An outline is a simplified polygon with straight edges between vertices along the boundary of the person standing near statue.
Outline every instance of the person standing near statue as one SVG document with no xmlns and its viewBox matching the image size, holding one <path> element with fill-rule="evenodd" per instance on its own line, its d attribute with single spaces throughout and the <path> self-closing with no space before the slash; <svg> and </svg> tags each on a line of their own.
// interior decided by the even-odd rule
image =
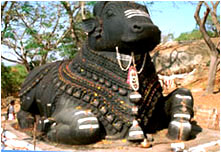
<svg viewBox="0 0 221 153">
<path fill-rule="evenodd" d="M 14 120 L 15 118 L 15 109 L 14 111 L 15 100 L 11 100 L 11 101 L 7 109 L 7 120 Z"/>
</svg>

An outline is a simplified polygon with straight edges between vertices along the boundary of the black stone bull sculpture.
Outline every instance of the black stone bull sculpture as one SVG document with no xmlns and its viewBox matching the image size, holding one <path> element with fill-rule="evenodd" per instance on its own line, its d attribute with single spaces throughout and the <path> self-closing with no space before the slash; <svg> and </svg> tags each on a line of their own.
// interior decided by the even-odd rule
<svg viewBox="0 0 221 153">
<path fill-rule="evenodd" d="M 81 50 L 74 59 L 47 64 L 36 68 L 31 72 L 23 84 L 20 92 L 21 102 L 21 108 L 17 115 L 19 124 L 21 128 L 31 127 L 34 122 L 33 115 L 40 115 L 40 118 L 37 128 L 45 133 L 49 140 L 69 144 L 87 144 L 94 143 L 102 139 L 117 139 L 126 138 L 131 141 L 140 141 L 146 138 L 148 133 L 153 133 L 163 128 L 168 128 L 168 136 L 173 139 L 188 140 L 191 132 L 191 125 L 190 121 L 193 116 L 193 98 L 189 90 L 182 88 L 177 89 L 165 97 L 162 94 L 162 90 L 153 64 L 150 57 L 149 53 L 160 41 L 161 32 L 152 22 L 146 7 L 135 3 L 127 2 L 98 2 L 94 7 L 94 14 L 95 18 L 85 20 L 82 25 L 84 30 L 88 33 L 88 38 Z"/>
</svg>

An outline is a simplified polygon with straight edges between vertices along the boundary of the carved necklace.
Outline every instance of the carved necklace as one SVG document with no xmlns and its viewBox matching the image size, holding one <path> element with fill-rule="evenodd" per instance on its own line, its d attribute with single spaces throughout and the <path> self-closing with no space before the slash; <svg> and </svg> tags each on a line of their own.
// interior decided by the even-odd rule
<svg viewBox="0 0 221 153">
<path fill-rule="evenodd" d="M 116 46 L 116 57 L 119 65 L 121 69 L 121 70 L 126 71 L 130 68 L 132 62 L 133 62 L 133 66 L 136 68 L 134 53 L 135 52 L 131 52 L 131 56 L 129 55 L 120 54 L 119 51 L 118 46 Z M 136 72 L 139 74 L 142 72 L 146 62 L 147 53 L 145 53 L 144 58 L 144 60 L 141 67 L 139 71 Z M 121 60 L 126 61 L 128 61 L 128 64 L 126 68 L 123 68 L 121 61 Z"/>
<path fill-rule="evenodd" d="M 127 71 L 129 69 L 132 62 L 132 56 L 128 55 L 121 54 L 119 53 L 118 46 L 116 46 L 116 57 L 119 65 L 122 71 Z M 126 68 L 123 68 L 121 61 L 121 60 L 128 61 L 128 64 Z"/>
<path fill-rule="evenodd" d="M 137 103 L 142 97 L 140 93 L 138 92 L 139 88 L 139 83 L 138 74 L 140 74 L 142 72 L 146 62 L 147 53 L 145 53 L 144 59 L 141 67 L 139 71 L 137 71 L 136 66 L 134 54 L 134 52 L 131 52 L 131 56 L 127 55 L 121 55 L 119 52 L 118 46 L 116 46 L 116 57 L 119 65 L 122 71 L 127 71 L 129 69 L 127 78 L 127 82 L 133 90 L 135 92 L 132 92 L 129 96 L 130 101 L 134 103 Z M 121 61 L 121 60 L 128 61 L 128 64 L 126 68 L 123 68 Z M 133 63 L 133 65 L 130 64 Z"/>
</svg>

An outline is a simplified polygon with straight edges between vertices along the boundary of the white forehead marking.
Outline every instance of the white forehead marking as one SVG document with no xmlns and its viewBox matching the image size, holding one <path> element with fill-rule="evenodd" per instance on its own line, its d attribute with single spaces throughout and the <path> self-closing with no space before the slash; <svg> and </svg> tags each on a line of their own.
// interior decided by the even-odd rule
<svg viewBox="0 0 221 153">
<path fill-rule="evenodd" d="M 125 15 L 127 18 L 131 18 L 137 16 L 141 16 L 145 17 L 150 18 L 149 14 L 143 11 L 135 9 L 131 9 L 124 11 Z"/>
</svg>

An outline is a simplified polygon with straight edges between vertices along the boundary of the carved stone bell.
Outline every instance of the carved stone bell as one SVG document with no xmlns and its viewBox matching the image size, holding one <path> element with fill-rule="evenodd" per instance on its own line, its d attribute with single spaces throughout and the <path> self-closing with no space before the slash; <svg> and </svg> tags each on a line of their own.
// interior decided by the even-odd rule
<svg viewBox="0 0 221 153">
<path fill-rule="evenodd" d="M 133 93 L 132 91 L 129 95 L 129 98 L 132 103 L 136 103 L 140 101 L 142 97 L 140 93 L 135 91 Z"/>
<path fill-rule="evenodd" d="M 129 130 L 128 137 L 127 139 L 130 141 L 136 141 L 143 140 L 145 138 L 144 135 L 143 131 L 139 125 L 137 120 L 133 120 L 133 124 Z"/>
</svg>

